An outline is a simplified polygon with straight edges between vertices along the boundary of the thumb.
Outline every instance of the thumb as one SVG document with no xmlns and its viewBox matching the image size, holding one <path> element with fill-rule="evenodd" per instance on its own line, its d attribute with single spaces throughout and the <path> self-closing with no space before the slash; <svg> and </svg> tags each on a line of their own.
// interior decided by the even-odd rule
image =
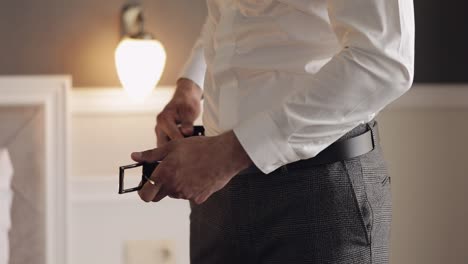
<svg viewBox="0 0 468 264">
<path fill-rule="evenodd" d="M 139 162 L 143 162 L 150 163 L 160 161 L 165 157 L 168 153 L 166 145 L 165 144 L 164 146 L 157 148 L 144 151 L 140 152 L 132 152 L 131 157 L 134 161 Z"/>
</svg>

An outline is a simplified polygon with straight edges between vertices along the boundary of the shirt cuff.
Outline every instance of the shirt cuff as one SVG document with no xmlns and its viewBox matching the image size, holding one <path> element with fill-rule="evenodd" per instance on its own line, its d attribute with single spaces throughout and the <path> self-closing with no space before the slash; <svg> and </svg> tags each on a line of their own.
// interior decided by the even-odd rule
<svg viewBox="0 0 468 264">
<path fill-rule="evenodd" d="M 195 83 L 203 90 L 206 70 L 207 69 L 204 57 L 204 53 L 202 48 L 197 48 L 191 53 L 190 57 L 185 64 L 180 74 L 179 73 L 179 78 L 186 78 L 191 80 Z"/>
<path fill-rule="evenodd" d="M 263 112 L 256 115 L 252 118 L 246 121 L 241 123 L 233 129 L 233 131 L 240 143 L 250 158 L 259 170 L 260 169 L 263 173 L 267 174 L 286 164 L 299 160 L 299 157 L 291 147 L 288 142 L 286 137 L 282 135 L 281 131 L 267 112 Z"/>
</svg>

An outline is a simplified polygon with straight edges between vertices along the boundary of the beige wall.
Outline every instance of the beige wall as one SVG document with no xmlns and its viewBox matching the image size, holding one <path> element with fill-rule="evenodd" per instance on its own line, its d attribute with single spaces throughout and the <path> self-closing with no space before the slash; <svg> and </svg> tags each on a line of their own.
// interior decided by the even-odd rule
<svg viewBox="0 0 468 264">
<path fill-rule="evenodd" d="M 468 236 L 468 206 L 467 202 L 468 172 L 466 168 L 468 161 L 468 156 L 466 152 L 468 148 L 468 109 L 462 110 L 433 110 L 428 109 L 385 112 L 380 116 L 382 141 L 392 178 L 394 213 L 392 240 L 392 263 L 425 264 L 438 263 L 462 264 L 468 262 L 468 244 L 466 240 Z"/>
<path fill-rule="evenodd" d="M 392 179 L 394 210 L 394 217 L 392 233 L 392 264 L 438 264 L 442 263 L 463 264 L 468 260 L 468 244 L 465 240 L 468 236 L 468 201 L 468 173 L 466 167 L 468 160 L 466 153 L 468 146 L 468 105 L 451 107 L 451 103 L 444 100 L 466 96 L 468 92 L 457 93 L 455 89 L 447 90 L 450 96 L 439 96 L 436 91 L 441 88 L 422 90 L 400 100 L 407 106 L 393 108 L 383 112 L 379 117 L 382 141 Z M 112 186 L 109 191 L 115 193 L 115 189 L 117 166 L 130 162 L 128 155 L 131 151 L 152 147 L 154 143 L 153 129 L 157 107 L 149 112 L 95 113 L 80 110 L 81 114 L 74 114 L 72 121 L 73 126 L 72 145 L 72 174 L 75 181 L 83 185 L 80 190 L 86 189 L 86 186 Z M 183 264 L 188 257 L 187 244 L 188 234 L 186 230 L 188 207 L 165 199 L 160 205 L 150 205 L 140 209 L 138 199 L 121 202 L 116 194 L 114 198 L 106 199 L 97 197 L 88 199 L 85 191 L 72 212 L 76 217 L 75 222 L 79 223 L 86 219 L 90 224 L 94 218 L 100 221 L 117 214 L 119 208 L 155 221 L 161 224 L 153 228 L 154 237 L 149 236 L 145 229 L 134 229 L 134 235 L 157 240 L 162 238 L 160 232 L 174 231 L 173 237 L 180 245 L 176 253 Z M 78 239 L 72 248 L 74 256 L 80 256 L 80 261 L 92 261 L 94 257 L 87 241 Z M 89 226 L 77 224 L 71 227 L 75 233 L 82 234 Z M 136 219 L 124 219 L 130 229 L 138 225 Z M 164 217 L 168 214 L 174 216 L 178 223 Z M 101 260 L 108 260 L 111 256 L 107 257 L 100 255 Z M 119 219 L 113 218 L 114 225 L 118 225 Z M 428 98 L 434 98 L 433 102 L 423 101 Z M 116 238 L 113 243 L 124 237 Z M 460 103 L 466 102 L 462 97 Z"/>
<path fill-rule="evenodd" d="M 114 51 L 119 39 L 119 12 L 125 0 L 100 1 L 92 0 L 68 0 L 64 1 L 50 0 L 15 0 L 13 1 L 2 1 L 0 8 L 0 75 L 35 74 L 69 74 L 73 76 L 74 87 L 91 86 L 115 86 L 119 85 L 114 66 Z M 198 33 L 206 15 L 205 0 L 172 0 L 168 1 L 150 0 L 141 0 L 144 10 L 147 30 L 160 40 L 164 45 L 167 51 L 168 57 L 166 69 L 161 80 L 162 85 L 173 84 L 180 68 L 183 64 Z"/>
</svg>

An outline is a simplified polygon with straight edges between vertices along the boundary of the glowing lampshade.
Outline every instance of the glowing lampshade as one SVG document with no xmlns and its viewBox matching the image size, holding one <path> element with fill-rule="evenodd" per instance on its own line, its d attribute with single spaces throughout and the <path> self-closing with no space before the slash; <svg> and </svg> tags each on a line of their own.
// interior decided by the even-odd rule
<svg viewBox="0 0 468 264">
<path fill-rule="evenodd" d="M 115 50 L 115 60 L 117 72 L 121 83 L 131 97 L 137 99 L 142 99 L 150 94 L 159 81 L 164 69 L 166 61 L 166 53 L 164 48 L 160 42 L 156 40 L 151 39 L 125 38 L 124 37 Z"/>
<path fill-rule="evenodd" d="M 122 85 L 129 95 L 131 97 L 138 100 L 143 100 L 146 96 L 150 94 L 159 81 L 163 72 L 166 61 L 166 53 L 163 45 L 152 37 L 153 36 L 144 30 L 143 8 L 137 3 L 132 2 L 123 6 L 120 16 L 121 34 L 122 38 L 115 51 L 115 63 L 118 76 Z"/>
</svg>

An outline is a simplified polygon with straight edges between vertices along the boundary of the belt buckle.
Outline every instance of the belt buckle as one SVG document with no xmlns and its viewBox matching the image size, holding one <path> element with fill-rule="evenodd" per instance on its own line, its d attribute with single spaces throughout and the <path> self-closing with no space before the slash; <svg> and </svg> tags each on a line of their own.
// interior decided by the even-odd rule
<svg viewBox="0 0 468 264">
<path fill-rule="evenodd" d="M 150 177 L 152 173 L 159 163 L 160 162 L 155 162 L 157 163 L 137 163 L 123 166 L 119 167 L 119 188 L 118 192 L 119 194 L 123 194 L 140 190 L 146 182 L 148 177 Z M 124 182 L 125 174 L 125 170 L 136 168 L 139 168 L 137 167 L 142 167 L 142 174 L 140 183 L 138 186 L 126 189 L 125 190 Z"/>
<path fill-rule="evenodd" d="M 137 191 L 141 189 L 146 182 L 146 178 L 149 178 L 159 163 L 160 162 L 154 163 L 138 163 L 122 166 L 119 167 L 119 186 L 118 193 L 123 194 Z M 124 183 L 125 175 L 125 170 L 137 168 L 142 166 L 142 173 L 141 180 L 139 185 L 135 187 L 125 189 Z M 203 126 L 193 126 L 193 134 L 190 136 L 204 136 L 204 131 L 205 131 Z"/>
</svg>

